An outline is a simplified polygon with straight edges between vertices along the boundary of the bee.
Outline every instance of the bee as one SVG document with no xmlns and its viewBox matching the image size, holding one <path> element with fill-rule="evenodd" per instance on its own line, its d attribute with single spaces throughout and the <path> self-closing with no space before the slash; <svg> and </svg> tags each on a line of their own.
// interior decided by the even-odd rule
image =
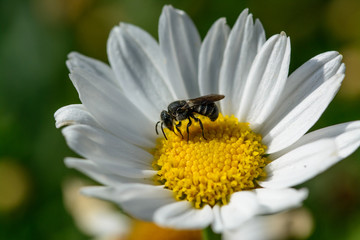
<svg viewBox="0 0 360 240">
<path fill-rule="evenodd" d="M 195 122 L 199 122 L 200 127 L 202 131 L 202 135 L 205 140 L 203 125 L 200 119 L 193 114 L 199 114 L 208 117 L 211 121 L 215 121 L 218 117 L 219 113 L 219 110 L 215 103 L 215 102 L 221 100 L 226 96 L 214 94 L 207 95 L 192 99 L 174 101 L 168 105 L 168 111 L 164 110 L 161 112 L 160 117 L 161 121 L 158 121 L 155 126 L 156 133 L 158 136 L 158 124 L 161 123 L 161 129 L 164 136 L 167 141 L 167 138 L 163 128 L 163 124 L 170 130 L 175 133 L 174 128 L 178 131 L 183 138 L 184 138 L 182 133 L 179 128 L 182 124 L 182 120 L 188 119 L 188 122 L 186 130 L 188 135 L 187 140 L 189 140 L 189 128 L 192 124 L 192 118 Z"/>
</svg>

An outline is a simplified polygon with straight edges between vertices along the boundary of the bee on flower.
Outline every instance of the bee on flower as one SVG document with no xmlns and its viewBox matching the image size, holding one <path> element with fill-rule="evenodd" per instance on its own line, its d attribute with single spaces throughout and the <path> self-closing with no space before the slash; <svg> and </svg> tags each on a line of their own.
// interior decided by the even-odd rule
<svg viewBox="0 0 360 240">
<path fill-rule="evenodd" d="M 143 30 L 130 24 L 122 23 L 111 31 L 107 47 L 110 66 L 77 53 L 70 53 L 67 65 L 70 71 L 70 78 L 79 94 L 81 103 L 62 107 L 55 114 L 57 128 L 65 126 L 62 131 L 70 148 L 85 159 L 65 158 L 66 166 L 77 169 L 103 185 L 85 188 L 81 191 L 87 195 L 111 201 L 119 205 L 125 212 L 138 219 L 154 222 L 160 226 L 178 229 L 202 229 L 210 226 L 215 233 L 224 233 L 235 230 L 259 215 L 269 215 L 300 206 L 308 194 L 307 188 L 297 189 L 293 187 L 312 178 L 348 156 L 357 149 L 360 143 L 360 120 L 332 126 L 308 133 L 335 96 L 345 75 L 345 68 L 340 54 L 334 51 L 318 54 L 289 75 L 290 51 L 290 39 L 283 32 L 266 39 L 264 30 L 259 20 L 254 21 L 247 9 L 242 12 L 231 30 L 222 17 L 214 23 L 202 42 L 195 26 L 187 14 L 170 6 L 164 6 L 159 22 L 159 42 Z M 187 119 L 171 117 L 171 127 L 163 129 L 164 136 L 155 134 L 154 127 L 159 120 L 160 114 L 170 103 L 185 99 L 195 99 L 209 94 L 224 95 L 223 100 L 216 102 L 219 115 L 214 121 L 199 111 Z M 195 118 L 199 124 L 190 124 Z"/>
</svg>

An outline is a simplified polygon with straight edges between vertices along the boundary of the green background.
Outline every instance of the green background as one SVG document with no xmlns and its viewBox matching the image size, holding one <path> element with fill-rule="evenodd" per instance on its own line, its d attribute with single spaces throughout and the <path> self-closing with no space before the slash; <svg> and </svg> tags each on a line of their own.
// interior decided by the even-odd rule
<svg viewBox="0 0 360 240">
<path fill-rule="evenodd" d="M 69 79 L 65 63 L 68 52 L 77 51 L 94 58 L 100 59 L 106 62 L 106 41 L 111 28 L 121 21 L 127 22 L 140 26 L 157 38 L 158 19 L 165 3 L 188 12 L 203 38 L 214 21 L 220 17 L 226 17 L 228 24 L 232 26 L 241 11 L 246 7 L 263 23 L 267 37 L 285 30 L 290 37 L 292 46 L 291 63 L 291 72 L 312 57 L 322 52 L 336 50 L 342 53 L 347 67 L 344 83 L 335 99 L 313 129 L 344 122 L 360 119 L 360 0 L 313 0 L 291 1 L 287 0 L 221 1 L 190 0 L 176 1 L 148 0 L 103 0 L 0 0 L 0 239 L 89 239 L 76 228 L 72 218 L 63 206 L 62 186 L 64 179 L 73 176 L 83 176 L 73 170 L 64 167 L 63 158 L 67 156 L 76 156 L 66 145 L 60 131 L 55 128 L 53 114 L 61 106 L 79 102 L 77 94 Z M 311 211 L 314 223 L 314 230 L 309 239 L 360 239 L 360 151 L 357 151 L 345 160 L 303 185 L 310 189 L 310 195 L 304 205 Z"/>
</svg>

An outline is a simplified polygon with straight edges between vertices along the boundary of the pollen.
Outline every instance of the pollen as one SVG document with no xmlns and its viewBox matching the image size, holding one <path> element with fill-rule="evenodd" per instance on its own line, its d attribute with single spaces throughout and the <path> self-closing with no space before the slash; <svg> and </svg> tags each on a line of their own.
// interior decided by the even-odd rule
<svg viewBox="0 0 360 240">
<path fill-rule="evenodd" d="M 176 200 L 186 200 L 194 204 L 194 208 L 201 208 L 206 205 L 213 206 L 217 204 L 222 205 L 226 205 L 229 201 L 231 194 L 235 192 L 257 188 L 256 180 L 266 175 L 264 168 L 269 162 L 265 154 L 266 146 L 261 142 L 262 136 L 253 132 L 250 128 L 249 123 L 241 123 L 233 116 L 224 116 L 220 114 L 217 120 L 213 122 L 205 117 L 199 116 L 203 124 L 205 139 L 202 136 L 202 131 L 198 123 L 193 122 L 189 129 L 189 140 L 187 140 L 186 127 L 187 123 L 185 120 L 180 129 L 184 136 L 183 139 L 179 133 L 175 134 L 169 130 L 165 129 L 168 140 L 163 138 L 159 138 L 153 153 L 154 156 L 153 167 L 158 172 L 154 179 L 155 182 L 174 192 Z"/>
</svg>

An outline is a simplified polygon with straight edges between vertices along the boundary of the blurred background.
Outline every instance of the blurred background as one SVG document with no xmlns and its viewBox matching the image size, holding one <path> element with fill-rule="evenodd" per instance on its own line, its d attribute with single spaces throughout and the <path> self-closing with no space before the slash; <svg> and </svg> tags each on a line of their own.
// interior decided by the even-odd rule
<svg viewBox="0 0 360 240">
<path fill-rule="evenodd" d="M 107 62 L 106 51 L 106 40 L 112 27 L 122 21 L 137 25 L 149 32 L 157 39 L 158 20 L 163 4 L 171 4 L 175 7 L 186 11 L 191 17 L 203 38 L 214 21 L 220 17 L 226 17 L 229 25 L 233 25 L 240 12 L 247 7 L 263 24 L 268 37 L 284 30 L 291 38 L 292 51 L 291 62 L 291 72 L 312 57 L 322 52 L 336 50 L 342 53 L 347 68 L 344 83 L 337 96 L 313 129 L 348 121 L 360 120 L 360 0 L 282 0 L 264 1 L 258 0 L 228 1 L 185 0 L 179 1 L 144 0 L 0 0 L 0 239 L 48 239 L 55 240 L 88 239 L 92 237 L 78 228 L 69 208 L 64 205 L 64 187 L 66 181 L 71 178 L 87 179 L 76 171 L 65 168 L 63 161 L 65 156 L 75 156 L 66 145 L 60 131 L 55 128 L 53 114 L 61 106 L 79 102 L 77 94 L 68 77 L 68 71 L 65 66 L 68 52 L 74 51 Z M 310 189 L 310 196 L 305 202 L 307 222 L 311 222 L 312 227 L 308 234 L 287 236 L 283 239 L 360 239 L 360 150 L 305 185 Z"/>
</svg>

